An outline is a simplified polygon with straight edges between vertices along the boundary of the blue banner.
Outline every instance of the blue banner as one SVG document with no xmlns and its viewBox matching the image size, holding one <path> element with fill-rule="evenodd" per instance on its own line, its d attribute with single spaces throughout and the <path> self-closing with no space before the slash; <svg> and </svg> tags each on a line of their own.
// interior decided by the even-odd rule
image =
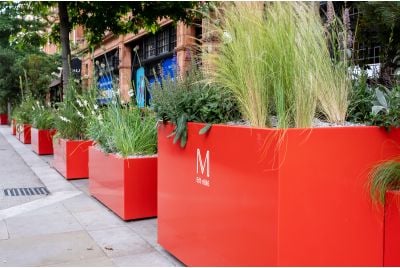
<svg viewBox="0 0 400 268">
<path fill-rule="evenodd" d="M 112 76 L 110 75 L 102 75 L 104 76 L 100 76 L 97 83 L 98 83 L 99 95 L 101 96 L 96 100 L 100 103 L 98 104 L 105 104 L 109 103 L 112 99 L 113 95 L 113 89 Z"/>
</svg>

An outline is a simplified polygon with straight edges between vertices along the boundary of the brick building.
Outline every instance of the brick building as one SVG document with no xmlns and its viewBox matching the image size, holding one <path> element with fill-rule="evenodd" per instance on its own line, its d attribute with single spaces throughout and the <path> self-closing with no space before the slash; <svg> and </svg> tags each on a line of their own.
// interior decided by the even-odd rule
<svg viewBox="0 0 400 268">
<path fill-rule="evenodd" d="M 154 34 L 142 30 L 137 34 L 129 33 L 125 35 L 115 35 L 110 32 L 106 34 L 101 43 L 92 51 L 89 50 L 88 45 L 84 38 L 84 31 L 83 27 L 79 26 L 73 29 L 70 34 L 72 58 L 77 57 L 82 60 L 81 71 L 82 87 L 87 87 L 92 86 L 94 82 L 100 87 L 102 83 L 98 80 L 105 77 L 97 67 L 107 65 L 108 69 L 112 74 L 108 82 L 112 83 L 114 87 L 118 88 L 122 97 L 126 102 L 129 98 L 129 91 L 137 87 L 138 83 L 138 72 L 143 73 L 150 82 L 154 81 L 154 69 L 160 76 L 163 69 L 168 70 L 179 68 L 180 70 L 185 69 L 191 60 L 191 52 L 196 42 L 196 37 L 199 38 L 201 34 L 201 28 L 193 26 L 187 26 L 180 22 L 176 23 L 168 19 L 164 19 L 160 21 L 161 29 Z M 60 48 L 49 41 L 43 48 L 44 52 L 49 54 L 60 53 Z M 52 86 L 57 85 L 57 81 L 53 81 Z"/>
<path fill-rule="evenodd" d="M 148 101 L 145 96 L 141 96 L 140 91 L 140 80 L 144 74 L 151 84 L 155 79 L 153 69 L 159 75 L 176 68 L 185 69 L 191 60 L 191 52 L 196 42 L 194 37 L 200 37 L 200 28 L 193 26 L 187 26 L 179 22 L 175 24 L 170 20 L 164 19 L 160 21 L 161 29 L 154 34 L 151 34 L 143 30 L 136 34 L 131 33 L 117 36 L 111 33 L 106 34 L 102 42 L 94 51 L 90 51 L 84 40 L 72 54 L 81 55 L 82 65 L 82 83 L 84 87 L 90 86 L 95 82 L 101 90 L 104 83 L 111 84 L 118 88 L 122 97 L 126 102 L 129 98 L 129 91 L 134 88 L 137 98 L 138 104 Z M 101 66 L 107 66 L 107 74 L 101 72 Z"/>
</svg>

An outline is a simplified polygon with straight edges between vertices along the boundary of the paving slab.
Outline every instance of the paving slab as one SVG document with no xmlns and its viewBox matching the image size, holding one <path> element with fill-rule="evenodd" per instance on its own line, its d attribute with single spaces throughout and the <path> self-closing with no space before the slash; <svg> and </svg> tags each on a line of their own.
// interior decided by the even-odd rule
<svg viewBox="0 0 400 268">
<path fill-rule="evenodd" d="M 115 257 L 149 252 L 153 249 L 150 244 L 143 239 L 129 228 L 125 226 L 113 228 L 108 228 L 103 230 L 89 231 L 90 236 L 98 243 L 107 256 L 111 257 Z"/>
<path fill-rule="evenodd" d="M 83 230 L 83 227 L 79 223 L 67 210 L 63 205 L 59 203 L 48 207 L 45 207 L 17 216 L 6 219 L 6 221 L 10 238 L 14 238 L 34 236 L 46 234 L 51 234 L 69 232 Z"/>
<path fill-rule="evenodd" d="M 57 234 L 44 235 L 4 240 L 0 240 L 0 266 L 45 266 L 64 262 L 81 261 L 88 259 L 105 256 L 103 252 L 96 244 L 90 236 L 84 231 L 76 231 L 78 232 L 73 232 Z"/>
<path fill-rule="evenodd" d="M 77 188 L 82 191 L 89 196 L 90 196 L 89 185 L 89 179 L 80 179 L 78 180 L 71 180 L 70 182 Z"/>
<path fill-rule="evenodd" d="M 9 239 L 8 229 L 5 221 L 1 220 L 0 221 L 0 240 Z"/>
<path fill-rule="evenodd" d="M 174 266 L 174 264 L 170 262 L 167 258 L 163 256 L 157 251 L 153 249 L 151 251 L 138 254 L 116 257 L 112 258 L 112 260 L 117 266 L 124 267 L 157 267 Z"/>
<path fill-rule="evenodd" d="M 111 267 L 116 266 L 110 258 L 106 257 L 97 257 L 99 258 L 88 259 L 84 259 L 82 260 L 59 263 L 53 265 L 49 265 L 49 267 Z"/>
<path fill-rule="evenodd" d="M 124 226 L 125 222 L 111 212 L 103 210 L 104 211 L 96 210 L 95 211 L 73 212 L 72 213 L 74 216 L 86 230 L 95 230 L 106 229 L 115 227 Z"/>
<path fill-rule="evenodd" d="M 85 212 L 90 211 L 97 211 L 99 212 L 106 211 L 107 214 L 110 211 L 106 208 L 96 200 L 93 198 L 84 194 L 82 194 L 77 196 L 63 201 L 62 203 L 67 210 L 73 213 Z"/>
<path fill-rule="evenodd" d="M 170 266 L 182 267 L 186 266 L 176 258 L 162 247 L 158 244 L 157 245 L 153 247 L 164 257 L 173 265 Z"/>
<path fill-rule="evenodd" d="M 157 245 L 157 219 L 155 218 L 150 218 L 152 219 L 147 219 L 131 221 L 127 222 L 126 223 L 127 226 L 134 231 L 153 246 Z"/>
</svg>

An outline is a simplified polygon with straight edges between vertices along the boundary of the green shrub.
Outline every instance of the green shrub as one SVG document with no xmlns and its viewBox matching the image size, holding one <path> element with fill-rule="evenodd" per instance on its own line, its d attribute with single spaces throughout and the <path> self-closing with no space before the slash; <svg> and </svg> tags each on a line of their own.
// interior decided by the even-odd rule
<svg viewBox="0 0 400 268">
<path fill-rule="evenodd" d="M 368 78 L 366 73 L 362 73 L 361 76 L 353 81 L 352 86 L 350 93 L 350 98 L 347 119 L 349 121 L 357 123 L 371 123 L 371 111 L 375 97 L 374 91 L 367 83 L 367 78 Z"/>
<path fill-rule="evenodd" d="M 383 86 L 376 87 L 374 97 L 373 104 L 371 112 L 372 112 L 371 124 L 373 125 L 385 127 L 386 129 L 390 129 L 392 127 L 400 127 L 400 86 L 398 85 L 390 90 Z"/>
<path fill-rule="evenodd" d="M 36 101 L 33 112 L 32 113 L 32 125 L 34 128 L 46 130 L 55 128 L 54 127 L 54 113 L 55 111 L 49 106 L 40 104 L 40 102 Z"/>
<path fill-rule="evenodd" d="M 180 143 L 183 148 L 187 144 L 187 122 L 195 122 L 208 123 L 202 131 L 203 134 L 210 128 L 211 124 L 224 123 L 240 119 L 240 113 L 235 99 L 229 91 L 205 84 L 203 75 L 198 68 L 193 65 L 183 78 L 177 77 L 173 79 L 169 77 L 162 79 L 161 83 L 156 84 L 152 92 L 152 105 L 158 117 L 164 121 L 171 121 L 175 126 L 173 133 L 175 144 L 180 138 Z"/>
<path fill-rule="evenodd" d="M 106 152 L 119 154 L 124 157 L 143 155 L 152 155 L 157 153 L 157 121 L 154 112 L 144 109 L 141 110 L 128 104 L 124 105 L 120 105 L 118 100 L 91 115 L 88 127 L 88 136 L 93 140 Z"/>
<path fill-rule="evenodd" d="M 14 114 L 15 119 L 18 124 L 31 124 L 32 122 L 32 116 L 36 102 L 35 101 L 31 95 L 27 95 L 22 101 L 20 105 L 15 109 Z"/>
<path fill-rule="evenodd" d="M 54 126 L 57 130 L 56 137 L 67 139 L 76 140 L 87 140 L 87 126 L 91 112 L 93 106 L 89 107 L 91 103 L 94 103 L 93 99 L 95 98 L 92 91 L 85 91 L 81 94 L 78 93 L 78 86 L 70 82 L 69 88 L 67 89 L 65 98 L 63 102 L 57 104 L 58 108 L 54 120 Z"/>
</svg>

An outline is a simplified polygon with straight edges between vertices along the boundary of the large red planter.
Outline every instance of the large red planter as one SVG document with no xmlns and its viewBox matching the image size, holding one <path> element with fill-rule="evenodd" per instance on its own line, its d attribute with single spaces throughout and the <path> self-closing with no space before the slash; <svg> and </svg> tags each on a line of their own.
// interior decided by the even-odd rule
<svg viewBox="0 0 400 268">
<path fill-rule="evenodd" d="M 54 139 L 53 142 L 54 157 L 53 162 L 53 167 L 61 174 L 67 179 L 73 179 L 88 178 L 88 156 L 89 146 L 91 146 L 93 142 L 88 140 L 68 140 L 59 138 L 61 139 Z"/>
<path fill-rule="evenodd" d="M 31 138 L 32 150 L 38 154 L 39 155 L 49 155 L 53 154 L 53 136 L 55 135 L 56 131 L 57 130 L 49 130 L 37 129 L 32 127 L 31 130 Z"/>
<path fill-rule="evenodd" d="M 389 191 L 386 193 L 385 212 L 385 230 L 384 243 L 385 241 L 384 264 L 386 266 L 400 266 L 400 203 L 400 191 Z"/>
<path fill-rule="evenodd" d="M 137 158 L 122 158 L 113 154 L 107 154 L 93 146 L 89 148 L 89 187 L 91 195 L 97 199 L 123 219 L 128 220 L 152 217 L 157 216 L 157 157 L 153 156 Z"/>
<path fill-rule="evenodd" d="M 16 133 L 16 121 L 17 120 L 13 119 L 11 121 L 11 131 L 12 135 L 14 135 L 15 137 Z"/>
<path fill-rule="evenodd" d="M 204 124 L 188 123 L 188 142 L 184 150 L 167 137 L 172 131 L 172 125 L 160 125 L 158 135 L 158 241 L 166 249 L 187 265 L 192 266 L 382 266 L 384 257 L 384 220 L 383 209 L 376 208 L 371 202 L 368 189 L 368 173 L 372 166 L 383 160 L 399 155 L 400 132 L 394 129 L 390 134 L 376 127 L 347 127 L 279 130 L 232 126 L 214 125 L 206 136 L 197 134 Z"/>
<path fill-rule="evenodd" d="M 8 123 L 8 114 L 0 114 L 0 125 L 7 125 Z"/>
<path fill-rule="evenodd" d="M 16 127 L 16 135 L 19 141 L 20 141 L 24 144 L 31 144 L 31 125 L 29 124 L 17 124 Z"/>
</svg>

